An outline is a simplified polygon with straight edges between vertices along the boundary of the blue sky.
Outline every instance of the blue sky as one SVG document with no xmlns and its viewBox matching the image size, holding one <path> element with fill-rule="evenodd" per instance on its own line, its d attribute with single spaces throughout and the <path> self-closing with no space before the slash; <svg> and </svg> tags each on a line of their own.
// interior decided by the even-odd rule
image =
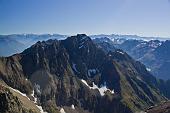
<svg viewBox="0 0 170 113">
<path fill-rule="evenodd" d="M 78 33 L 95 34 L 114 34 L 112 33 L 121 34 L 135 34 L 143 36 L 155 36 L 170 37 L 170 0 L 0 0 L 0 34 L 26 33 L 36 33 L 40 34 L 45 33 L 57 33 L 62 34 L 73 35 Z"/>
</svg>

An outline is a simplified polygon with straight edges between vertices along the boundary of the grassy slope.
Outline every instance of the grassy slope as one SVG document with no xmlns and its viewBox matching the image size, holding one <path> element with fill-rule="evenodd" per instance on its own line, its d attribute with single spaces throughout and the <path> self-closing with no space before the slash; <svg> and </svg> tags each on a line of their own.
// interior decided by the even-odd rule
<svg viewBox="0 0 170 113">
<path fill-rule="evenodd" d="M 38 113 L 40 113 L 40 111 L 37 107 L 36 104 L 35 104 L 26 97 L 25 97 L 19 93 L 15 91 L 10 88 L 9 87 L 9 86 L 4 83 L 4 82 L 0 80 L 0 85 L 2 85 L 9 89 L 13 94 L 15 96 L 17 96 L 22 103 L 24 108 L 28 109 L 29 111 L 30 109 Z"/>
</svg>

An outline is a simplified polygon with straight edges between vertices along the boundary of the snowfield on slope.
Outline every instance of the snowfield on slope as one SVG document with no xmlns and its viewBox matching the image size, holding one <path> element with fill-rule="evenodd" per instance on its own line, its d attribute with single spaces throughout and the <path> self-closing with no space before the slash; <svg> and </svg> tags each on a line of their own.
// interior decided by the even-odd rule
<svg viewBox="0 0 170 113">
<path fill-rule="evenodd" d="M 99 91 L 101 96 L 104 96 L 106 91 L 108 91 L 112 94 L 114 94 L 114 90 L 111 91 L 111 90 L 106 87 L 106 85 L 101 86 L 100 88 L 96 85 L 95 85 L 93 81 L 93 86 L 92 87 L 88 85 L 86 81 L 82 79 L 81 81 L 87 86 L 91 89 L 97 89 Z"/>
</svg>

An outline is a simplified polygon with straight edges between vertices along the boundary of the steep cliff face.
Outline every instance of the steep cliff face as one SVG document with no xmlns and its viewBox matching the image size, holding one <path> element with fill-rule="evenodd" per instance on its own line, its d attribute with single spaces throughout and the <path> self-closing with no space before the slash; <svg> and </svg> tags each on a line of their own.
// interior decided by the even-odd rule
<svg viewBox="0 0 170 113">
<path fill-rule="evenodd" d="M 32 89 L 32 85 L 30 81 L 27 81 L 26 77 L 23 71 L 23 68 L 20 62 L 20 61 L 22 57 L 20 54 L 15 54 L 17 55 L 14 55 L 10 57 L 4 57 L 0 58 L 0 79 L 1 79 L 9 85 L 13 87 L 14 88 L 18 89 L 23 92 L 29 94 L 31 93 Z"/>
<path fill-rule="evenodd" d="M 35 95 L 38 99 L 37 102 L 42 105 L 45 110 L 51 113 L 56 112 L 60 110 L 64 110 L 68 112 L 89 113 L 129 113 L 142 110 L 161 101 L 166 99 L 159 93 L 159 91 L 156 87 L 156 79 L 146 70 L 145 66 L 140 63 L 135 61 L 129 56 L 124 52 L 120 50 L 115 50 L 115 52 L 111 52 L 107 53 L 102 49 L 92 42 L 92 40 L 87 36 L 81 33 L 80 35 L 69 37 L 65 40 L 60 41 L 56 40 L 47 40 L 49 41 L 38 42 L 20 54 L 14 55 L 10 57 L 4 58 L 0 58 L 0 78 L 4 81 L 10 86 L 20 90 L 25 93 L 29 96 L 34 90 Z"/>
</svg>

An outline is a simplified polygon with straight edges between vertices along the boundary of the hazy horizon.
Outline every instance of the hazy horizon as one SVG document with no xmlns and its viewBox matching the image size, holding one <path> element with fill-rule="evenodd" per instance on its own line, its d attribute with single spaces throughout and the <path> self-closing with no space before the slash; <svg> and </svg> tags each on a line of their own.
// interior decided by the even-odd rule
<svg viewBox="0 0 170 113">
<path fill-rule="evenodd" d="M 150 39 L 148 38 L 159 39 L 170 40 L 170 37 L 166 37 L 152 36 L 144 36 L 133 34 L 115 34 L 117 33 L 109 34 L 104 34 L 100 33 L 102 34 L 86 34 L 88 36 L 103 35 L 107 35 L 105 36 L 109 35 L 107 36 L 112 35 L 116 35 L 125 36 L 123 35 L 132 36 L 137 36 L 143 38 L 145 38 L 148 39 L 146 38 Z M 78 34 L 85 34 L 85 33 L 70 34 L 66 34 L 54 33 L 14 33 L 10 34 L 0 34 L 1 36 L 14 35 L 31 35 L 29 34 L 36 35 L 61 35 L 70 36 L 74 36 Z"/>
</svg>

